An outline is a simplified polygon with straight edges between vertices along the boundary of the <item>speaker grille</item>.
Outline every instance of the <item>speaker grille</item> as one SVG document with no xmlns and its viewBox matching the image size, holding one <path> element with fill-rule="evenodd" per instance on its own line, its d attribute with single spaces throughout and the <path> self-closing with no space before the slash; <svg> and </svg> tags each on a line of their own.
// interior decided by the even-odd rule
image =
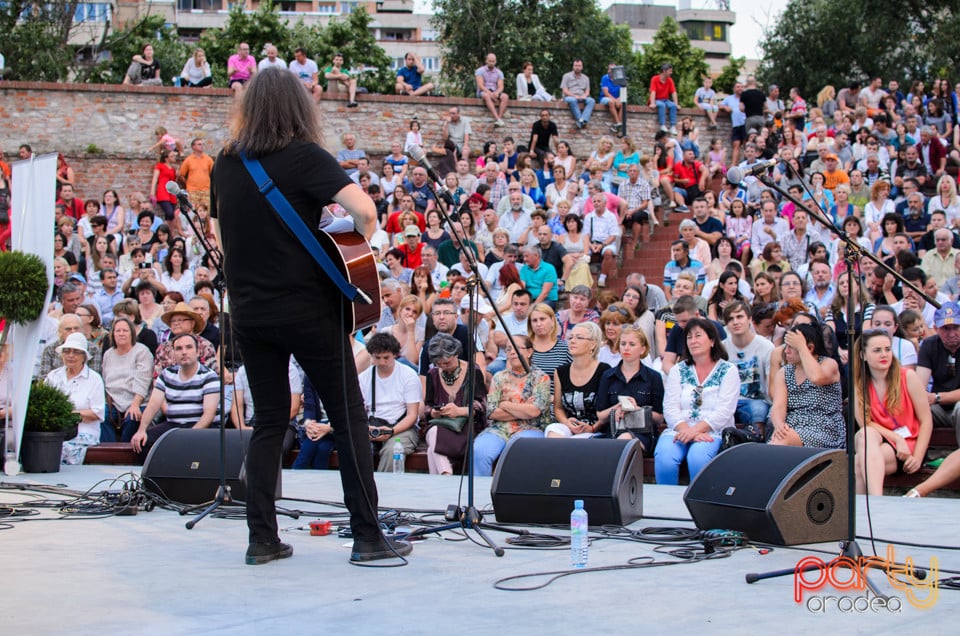
<svg viewBox="0 0 960 636">
<path fill-rule="evenodd" d="M 833 494 L 829 491 L 820 487 L 810 495 L 807 501 L 807 515 L 809 520 L 813 523 L 819 525 L 825 524 L 832 518 L 835 507 L 835 500 Z"/>
</svg>

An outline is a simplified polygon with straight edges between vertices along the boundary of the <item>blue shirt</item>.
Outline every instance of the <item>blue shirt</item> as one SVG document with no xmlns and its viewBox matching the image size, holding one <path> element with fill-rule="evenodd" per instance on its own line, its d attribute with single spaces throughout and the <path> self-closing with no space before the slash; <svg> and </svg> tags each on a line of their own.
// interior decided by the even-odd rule
<svg viewBox="0 0 960 636">
<path fill-rule="evenodd" d="M 422 84 L 422 75 L 417 70 L 415 66 L 411 68 L 405 65 L 397 70 L 397 76 L 400 77 L 415 90 L 419 89 Z"/>
<path fill-rule="evenodd" d="M 600 94 L 602 99 L 604 97 L 603 90 L 605 87 L 608 91 L 610 96 L 614 98 L 619 98 L 620 96 L 621 87 L 613 83 L 608 74 L 601 77 L 601 89 Z"/>
<path fill-rule="evenodd" d="M 520 277 L 526 288 L 532 294 L 535 300 L 540 295 L 543 285 L 547 283 L 553 283 L 545 299 L 554 302 L 558 301 L 557 276 L 556 269 L 551 265 L 541 260 L 540 264 L 536 270 L 532 269 L 529 265 L 525 264 L 520 268 L 519 273 Z"/>
<path fill-rule="evenodd" d="M 746 122 L 746 114 L 740 110 L 740 99 L 736 94 L 731 94 L 725 98 L 720 104 L 731 109 L 731 124 L 733 127 L 744 126 Z"/>
</svg>

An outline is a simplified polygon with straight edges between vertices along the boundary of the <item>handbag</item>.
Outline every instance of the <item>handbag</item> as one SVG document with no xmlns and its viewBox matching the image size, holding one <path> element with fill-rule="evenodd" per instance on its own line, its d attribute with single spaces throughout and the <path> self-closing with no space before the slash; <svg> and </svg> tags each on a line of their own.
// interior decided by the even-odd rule
<svg viewBox="0 0 960 636">
<path fill-rule="evenodd" d="M 750 430 L 746 430 L 733 427 L 728 427 L 722 431 L 722 442 L 720 448 L 721 452 L 734 446 L 746 443 L 764 443 L 765 439 L 760 435 Z"/>
<path fill-rule="evenodd" d="M 449 430 L 455 433 L 461 433 L 465 428 L 467 420 L 467 416 L 459 416 L 455 417 L 434 418 L 429 420 L 430 426 L 438 426 Z"/>
</svg>

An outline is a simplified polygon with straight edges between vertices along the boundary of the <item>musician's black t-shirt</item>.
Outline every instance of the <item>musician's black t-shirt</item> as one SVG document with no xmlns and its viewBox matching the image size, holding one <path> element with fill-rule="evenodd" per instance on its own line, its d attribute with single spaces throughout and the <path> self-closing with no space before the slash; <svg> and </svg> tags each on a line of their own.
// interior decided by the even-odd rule
<svg viewBox="0 0 960 636">
<path fill-rule="evenodd" d="M 338 320 L 338 290 L 286 226 L 258 189 L 238 155 L 220 153 L 215 163 L 211 181 L 211 214 L 220 221 L 231 314 L 237 324 L 249 325 L 288 324 L 305 320 Z M 353 183 L 333 157 L 317 145 L 304 142 L 294 142 L 281 151 L 260 158 L 262 165 L 277 187 L 311 228 L 317 228 L 323 206 L 330 204 L 339 191 Z"/>
</svg>

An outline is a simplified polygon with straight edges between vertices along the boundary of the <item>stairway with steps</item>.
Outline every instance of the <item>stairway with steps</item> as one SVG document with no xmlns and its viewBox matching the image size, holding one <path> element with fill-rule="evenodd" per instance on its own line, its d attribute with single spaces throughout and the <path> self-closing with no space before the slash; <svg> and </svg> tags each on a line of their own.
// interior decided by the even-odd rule
<svg viewBox="0 0 960 636">
<path fill-rule="evenodd" d="M 686 218 L 692 218 L 691 212 L 670 214 L 668 226 L 660 225 L 654 230 L 653 237 L 649 236 L 649 226 L 634 226 L 634 233 L 643 240 L 638 246 L 635 239 L 624 239 L 624 244 L 622 265 L 615 276 L 608 279 L 606 287 L 620 295 L 624 289 L 626 276 L 637 271 L 644 275 L 648 283 L 662 286 L 664 265 L 671 260 L 670 247 L 673 240 L 679 238 L 679 223 Z"/>
</svg>

